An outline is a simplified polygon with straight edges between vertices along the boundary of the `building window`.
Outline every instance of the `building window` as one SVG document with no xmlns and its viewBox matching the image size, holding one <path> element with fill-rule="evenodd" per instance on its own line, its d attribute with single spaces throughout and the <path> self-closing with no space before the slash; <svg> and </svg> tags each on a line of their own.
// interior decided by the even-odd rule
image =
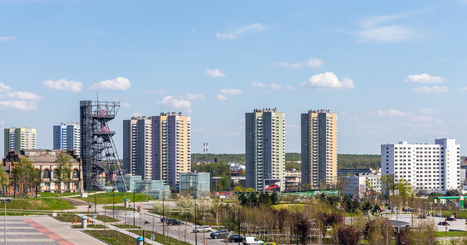
<svg viewBox="0 0 467 245">
<path fill-rule="evenodd" d="M 59 172 L 58 169 L 55 169 L 53 172 L 53 177 L 54 179 L 58 179 Z"/>
<path fill-rule="evenodd" d="M 75 169 L 74 171 L 73 169 L 73 178 L 79 178 L 79 171 Z"/>
<path fill-rule="evenodd" d="M 46 178 L 50 178 L 50 171 L 47 169 L 46 168 L 43 172 L 43 178 L 45 179 Z"/>
</svg>

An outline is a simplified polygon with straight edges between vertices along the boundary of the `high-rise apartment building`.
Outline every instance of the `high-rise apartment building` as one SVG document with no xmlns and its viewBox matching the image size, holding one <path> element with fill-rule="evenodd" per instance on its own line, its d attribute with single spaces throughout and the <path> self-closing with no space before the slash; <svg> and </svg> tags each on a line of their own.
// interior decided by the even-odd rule
<svg viewBox="0 0 467 245">
<path fill-rule="evenodd" d="M 80 123 L 62 123 L 59 125 L 53 125 L 53 149 L 70 150 L 75 150 L 77 155 L 80 155 Z"/>
<path fill-rule="evenodd" d="M 393 175 L 396 183 L 403 179 L 412 186 L 414 190 L 447 190 L 460 188 L 460 146 L 455 143 L 455 139 L 441 138 L 443 139 L 435 139 L 435 144 L 409 144 L 405 141 L 399 142 L 399 144 L 381 144 L 381 167 L 382 175 Z"/>
<path fill-rule="evenodd" d="M 311 188 L 317 188 L 324 184 L 329 185 L 334 184 L 337 180 L 337 114 L 332 113 L 328 110 L 319 110 L 315 111 L 311 110 L 306 113 L 301 114 L 301 158 L 302 184 L 309 184 Z"/>
<path fill-rule="evenodd" d="M 162 113 L 158 116 L 152 116 L 152 179 L 157 180 L 163 180 L 164 184 L 168 184 L 175 190 L 179 190 L 179 173 L 191 172 L 191 118 L 188 116 L 184 116 L 180 113 Z"/>
<path fill-rule="evenodd" d="M 151 117 L 133 117 L 129 120 L 123 120 L 123 167 L 125 174 L 129 174 L 142 176 L 143 180 L 152 180 L 152 136 Z"/>
<path fill-rule="evenodd" d="M 4 128 L 4 155 L 6 156 L 8 153 L 8 151 L 15 151 L 19 152 L 24 149 L 24 150 L 29 149 L 36 149 L 36 129 L 32 129 L 25 127 L 14 127 L 10 128 Z"/>
<path fill-rule="evenodd" d="M 265 179 L 280 179 L 282 190 L 285 188 L 284 182 L 285 162 L 285 114 L 272 109 L 265 109 L 261 110 L 255 109 L 254 112 L 245 114 L 245 147 L 246 157 L 245 161 L 246 165 L 246 187 L 253 188 L 258 191 L 263 191 Z"/>
</svg>

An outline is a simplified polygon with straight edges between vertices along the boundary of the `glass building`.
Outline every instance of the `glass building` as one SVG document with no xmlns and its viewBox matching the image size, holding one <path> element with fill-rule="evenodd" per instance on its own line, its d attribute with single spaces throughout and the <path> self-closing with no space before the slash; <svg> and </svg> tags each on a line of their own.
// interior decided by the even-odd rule
<svg viewBox="0 0 467 245">
<path fill-rule="evenodd" d="M 210 173 L 194 173 L 192 172 L 188 173 L 179 173 L 179 195 L 189 195 L 195 198 L 199 198 L 208 197 L 210 194 Z"/>
</svg>

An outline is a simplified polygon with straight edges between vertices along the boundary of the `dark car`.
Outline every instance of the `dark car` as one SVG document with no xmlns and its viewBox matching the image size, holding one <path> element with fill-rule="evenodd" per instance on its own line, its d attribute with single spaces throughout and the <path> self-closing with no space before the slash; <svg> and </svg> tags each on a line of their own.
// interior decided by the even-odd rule
<svg viewBox="0 0 467 245">
<path fill-rule="evenodd" d="M 456 219 L 451 217 L 446 218 L 447 221 L 456 221 Z"/>
<path fill-rule="evenodd" d="M 451 225 L 447 222 L 445 221 L 441 221 L 443 222 L 439 222 L 438 225 L 447 226 Z"/>
<path fill-rule="evenodd" d="M 232 234 L 227 230 L 225 229 L 221 229 L 211 233 L 210 236 L 210 237 L 214 239 L 221 238 L 219 239 L 224 239 L 230 235 Z"/>
<path fill-rule="evenodd" d="M 170 218 L 169 220 L 168 218 L 167 224 L 170 225 L 183 225 L 184 223 L 182 221 Z"/>
<path fill-rule="evenodd" d="M 235 242 L 233 243 L 238 242 L 236 243 L 240 242 L 243 242 L 243 236 L 236 234 L 232 234 L 234 235 L 230 235 L 228 239 L 229 244 L 231 242 Z"/>
</svg>

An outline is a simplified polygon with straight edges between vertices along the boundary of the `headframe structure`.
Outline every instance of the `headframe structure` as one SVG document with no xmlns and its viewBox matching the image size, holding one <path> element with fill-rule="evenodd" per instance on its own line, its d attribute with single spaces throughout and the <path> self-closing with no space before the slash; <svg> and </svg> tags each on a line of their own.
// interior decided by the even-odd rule
<svg viewBox="0 0 467 245">
<path fill-rule="evenodd" d="M 102 185 L 102 181 L 99 181 L 99 176 L 105 172 L 107 163 L 107 169 L 116 171 L 120 177 L 115 178 L 114 188 L 122 189 L 127 191 L 127 187 L 123 175 L 124 175 L 121 164 L 119 160 L 115 145 L 112 137 L 115 135 L 115 131 L 110 131 L 108 122 L 115 118 L 120 106 L 120 102 L 94 101 L 88 100 L 80 101 L 80 105 L 81 149 L 81 157 L 83 165 L 84 190 L 104 190 L 104 186 Z"/>
</svg>

